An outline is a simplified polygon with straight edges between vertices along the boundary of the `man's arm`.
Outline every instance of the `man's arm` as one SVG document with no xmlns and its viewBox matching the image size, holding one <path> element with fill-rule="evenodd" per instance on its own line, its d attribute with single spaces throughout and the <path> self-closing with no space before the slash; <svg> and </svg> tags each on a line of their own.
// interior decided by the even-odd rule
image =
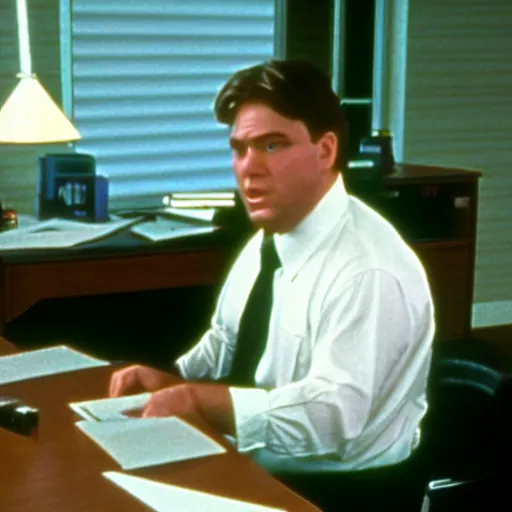
<svg viewBox="0 0 512 512">
<path fill-rule="evenodd" d="M 425 303 L 423 308 L 416 299 L 415 309 L 411 310 L 398 282 L 384 271 L 370 270 L 354 277 L 352 281 L 341 286 L 334 283 L 330 294 L 324 302 L 324 307 L 315 332 L 311 357 L 307 362 L 309 370 L 306 377 L 271 390 L 232 388 L 231 393 L 235 412 L 238 451 L 243 452 L 265 447 L 273 452 L 294 457 L 311 456 L 332 453 L 343 453 L 343 446 L 361 435 L 372 411 L 377 412 L 381 405 L 401 411 L 401 396 L 410 395 L 410 390 L 415 389 L 419 392 L 429 358 L 432 326 L 430 319 L 431 308 Z M 425 333 L 418 345 L 408 351 L 407 361 L 402 356 L 417 337 L 418 329 Z M 392 392 L 393 398 L 388 400 L 387 393 L 396 388 L 400 390 Z M 382 399 L 377 395 L 375 390 L 382 390 Z"/>
<path fill-rule="evenodd" d="M 142 417 L 154 417 L 177 416 L 193 422 L 205 422 L 220 433 L 235 436 L 235 426 L 233 406 L 228 386 L 213 383 L 187 382 L 163 389 L 154 393 L 144 408 Z"/>
<path fill-rule="evenodd" d="M 206 422 L 218 431 L 231 436 L 236 436 L 235 419 L 233 405 L 230 394 L 229 387 L 225 385 L 210 383 L 191 383 L 191 390 L 196 402 L 199 412 Z"/>
<path fill-rule="evenodd" d="M 230 373 L 232 357 L 236 341 L 237 321 L 242 311 L 244 305 L 242 297 L 248 296 L 259 265 L 259 246 L 261 242 L 261 232 L 257 232 L 247 243 L 236 260 L 230 271 L 219 295 L 209 328 L 197 344 L 175 361 L 183 378 L 188 381 L 207 380 L 217 381 Z"/>
</svg>

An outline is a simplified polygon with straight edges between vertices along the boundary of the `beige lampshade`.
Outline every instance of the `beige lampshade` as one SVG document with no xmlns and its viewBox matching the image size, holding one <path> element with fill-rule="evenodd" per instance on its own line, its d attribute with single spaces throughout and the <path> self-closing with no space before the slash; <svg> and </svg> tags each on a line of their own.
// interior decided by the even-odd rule
<svg viewBox="0 0 512 512">
<path fill-rule="evenodd" d="M 69 142 L 81 139 L 81 135 L 45 90 L 35 75 L 22 75 L 18 84 L 5 103 L 0 111 L 0 143 L 10 143 L 19 144 Z"/>
</svg>

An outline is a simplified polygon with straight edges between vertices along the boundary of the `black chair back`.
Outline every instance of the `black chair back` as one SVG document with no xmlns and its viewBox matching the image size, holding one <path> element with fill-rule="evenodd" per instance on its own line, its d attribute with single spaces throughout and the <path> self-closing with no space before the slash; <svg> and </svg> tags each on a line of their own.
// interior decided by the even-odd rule
<svg viewBox="0 0 512 512">
<path fill-rule="evenodd" d="M 498 403 L 496 395 L 503 378 L 501 373 L 481 362 L 459 358 L 444 358 L 433 363 L 431 371 L 428 398 L 429 409 L 422 423 L 422 441 L 421 446 L 430 479 L 442 478 L 463 479 L 479 478 L 494 475 L 496 471 L 496 460 L 498 448 Z"/>
</svg>

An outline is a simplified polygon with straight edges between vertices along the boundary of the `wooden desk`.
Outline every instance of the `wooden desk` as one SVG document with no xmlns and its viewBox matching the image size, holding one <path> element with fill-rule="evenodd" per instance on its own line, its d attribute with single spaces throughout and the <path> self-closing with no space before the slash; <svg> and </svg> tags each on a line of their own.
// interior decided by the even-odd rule
<svg viewBox="0 0 512 512">
<path fill-rule="evenodd" d="M 16 346 L 7 340 L 1 337 L 0 338 L 0 356 L 6 355 L 10 355 L 15 353 L 19 351 L 18 350 Z"/>
<path fill-rule="evenodd" d="M 107 239 L 71 249 L 46 251 L 36 250 L 0 253 L 0 334 L 5 333 L 5 326 L 39 301 L 47 299 L 164 289 L 179 287 L 216 284 L 227 271 L 236 242 L 229 237 L 212 234 L 185 241 L 177 240 L 164 244 L 156 244 L 138 239 L 126 231 Z"/>
<path fill-rule="evenodd" d="M 37 302 L 44 299 L 136 291 L 164 289 L 173 287 L 216 284 L 221 281 L 236 253 L 234 242 L 227 237 L 211 236 L 163 245 L 134 240 L 129 234 L 124 233 L 100 242 L 65 251 L 31 251 L 12 253 L 0 253 L 0 335 L 4 326 Z M 383 178 L 380 191 L 368 193 L 357 189 L 357 183 L 350 183 L 348 174 L 345 179 L 348 189 L 372 206 L 395 225 L 423 262 L 431 285 L 436 311 L 437 338 L 443 340 L 463 339 L 470 336 L 473 293 L 479 172 L 467 170 L 406 164 L 398 164 L 394 173 Z"/>
<path fill-rule="evenodd" d="M 5 512 L 42 512 L 141 511 L 150 509 L 101 475 L 105 471 L 122 471 L 115 461 L 72 423 L 79 419 L 67 405 L 70 402 L 96 398 L 104 396 L 112 367 L 101 367 L 18 382 L 0 387 L 0 394 L 18 397 L 40 410 L 39 440 L 35 440 L 0 429 L 0 511 Z M 125 472 L 134 475 L 189 488 L 296 512 L 320 512 L 317 508 L 288 489 L 246 456 L 240 455 L 221 437 L 212 430 L 205 432 L 227 447 L 227 453 L 219 455 Z M 10 353 L 14 348 L 0 337 L 0 354 Z"/>
</svg>

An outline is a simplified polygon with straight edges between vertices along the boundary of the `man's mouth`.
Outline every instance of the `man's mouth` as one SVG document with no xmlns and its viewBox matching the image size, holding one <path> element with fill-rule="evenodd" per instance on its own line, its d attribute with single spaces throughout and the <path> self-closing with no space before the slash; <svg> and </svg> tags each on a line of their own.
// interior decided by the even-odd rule
<svg viewBox="0 0 512 512">
<path fill-rule="evenodd" d="M 269 193 L 265 189 L 259 188 L 252 188 L 244 190 L 244 195 L 247 202 L 252 205 L 255 205 L 265 201 L 266 197 Z"/>
<path fill-rule="evenodd" d="M 252 203 L 260 200 L 264 198 L 264 196 L 268 194 L 268 191 L 263 187 L 257 185 L 253 183 L 247 178 L 244 182 L 243 193 L 247 201 Z"/>
</svg>

